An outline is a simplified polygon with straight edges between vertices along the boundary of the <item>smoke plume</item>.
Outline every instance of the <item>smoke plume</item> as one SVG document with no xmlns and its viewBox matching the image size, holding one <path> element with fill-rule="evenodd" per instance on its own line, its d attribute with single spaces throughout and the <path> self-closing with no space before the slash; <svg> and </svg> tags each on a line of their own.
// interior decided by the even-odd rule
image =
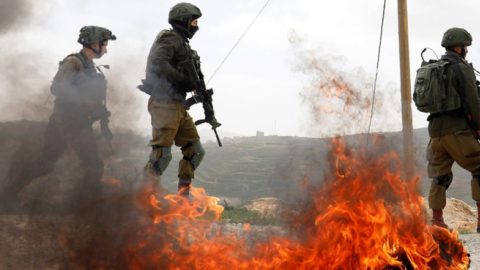
<svg viewBox="0 0 480 270">
<path fill-rule="evenodd" d="M 112 130 L 121 131 L 138 131 L 151 128 L 147 121 L 141 122 L 142 115 L 147 115 L 147 98 L 149 97 L 135 87 L 142 82 L 141 80 L 144 76 L 144 57 L 140 57 L 136 55 L 120 55 L 120 52 L 114 52 L 101 62 L 110 63 L 111 69 L 104 72 L 107 80 L 107 107 L 111 114 L 110 120 Z"/>
<path fill-rule="evenodd" d="M 306 75 L 307 83 L 300 95 L 303 101 L 304 105 L 308 107 L 310 120 L 308 130 L 315 136 L 323 137 L 328 136 L 363 133 L 367 133 L 372 111 L 374 77 L 362 68 L 349 69 L 345 64 L 346 60 L 344 57 L 331 55 L 320 47 L 312 47 L 299 35 L 294 31 L 290 31 L 289 38 L 294 54 L 294 71 Z M 400 118 L 400 98 L 395 86 L 389 84 L 385 86 L 377 85 L 377 89 L 374 104 L 374 116 L 371 129 L 377 132 L 394 130 Z"/>
<path fill-rule="evenodd" d="M 33 120 L 46 120 L 51 112 L 51 103 L 46 103 L 49 92 L 48 88 L 53 75 L 49 70 L 49 65 L 58 61 L 52 61 L 45 57 L 46 53 L 25 42 L 25 37 L 32 34 L 27 31 L 27 26 L 31 26 L 31 21 L 39 11 L 46 8 L 40 7 L 36 1 L 28 0 L 0 0 L 0 49 L 3 53 L 3 58 L 0 67 L 0 106 L 0 121 L 7 121 L 24 119 Z M 48 6 L 51 1 L 42 1 L 42 5 Z M 53 66 L 52 70 L 57 67 Z"/>
<path fill-rule="evenodd" d="M 32 10 L 31 1 L 29 0 L 0 0 L 0 35 L 20 27 L 27 17 L 31 14 Z"/>
</svg>

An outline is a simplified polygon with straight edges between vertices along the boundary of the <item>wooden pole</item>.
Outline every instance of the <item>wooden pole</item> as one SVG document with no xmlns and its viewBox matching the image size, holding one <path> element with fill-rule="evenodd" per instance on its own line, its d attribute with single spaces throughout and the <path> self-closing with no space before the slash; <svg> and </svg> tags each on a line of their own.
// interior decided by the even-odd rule
<svg viewBox="0 0 480 270">
<path fill-rule="evenodd" d="M 413 135 L 412 116 L 411 103 L 412 99 L 411 90 L 409 52 L 408 27 L 407 4 L 406 0 L 398 0 L 398 11 L 399 33 L 400 66 L 401 78 L 401 88 L 402 110 L 403 137 L 404 147 L 404 160 L 405 172 L 407 181 L 413 180 L 415 168 L 415 156 L 413 144 Z"/>
</svg>

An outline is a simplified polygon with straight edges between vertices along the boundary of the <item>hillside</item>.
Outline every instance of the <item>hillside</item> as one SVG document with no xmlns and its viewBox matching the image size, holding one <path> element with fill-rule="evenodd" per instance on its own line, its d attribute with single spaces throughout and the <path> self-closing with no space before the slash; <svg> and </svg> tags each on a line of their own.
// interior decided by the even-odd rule
<svg viewBox="0 0 480 270">
<path fill-rule="evenodd" d="M 321 180 L 328 162 L 326 155 L 331 139 L 274 136 L 246 137 L 223 138 L 221 148 L 213 141 L 203 142 L 207 153 L 206 157 L 196 173 L 195 186 L 205 188 L 211 196 L 234 198 L 238 201 L 245 201 L 265 197 L 275 197 L 285 200 L 295 200 L 304 195 L 298 191 L 298 185 L 308 170 L 311 179 Z M 6 183 L 8 175 L 26 168 L 21 164 L 33 160 L 40 152 L 46 122 L 19 121 L 0 123 L 0 187 Z M 146 145 L 149 139 L 132 133 L 116 133 L 113 142 L 113 155 L 104 140 L 99 140 L 101 152 L 105 159 L 105 175 L 128 182 L 136 181 L 139 177 L 150 150 Z M 430 181 L 426 175 L 425 150 L 429 139 L 426 129 L 418 129 L 414 131 L 417 174 L 422 177 L 421 186 L 423 196 L 427 196 Z M 470 205 L 474 205 L 470 192 L 470 174 L 455 165 L 454 170 L 454 181 L 446 196 L 456 198 L 466 202 Z M 63 182 L 68 188 L 68 177 L 80 177 L 77 172 L 80 164 L 70 148 L 59 162 L 54 174 L 49 178 L 55 178 L 61 188 Z M 178 162 L 181 158 L 181 151 L 173 149 L 173 159 L 168 169 L 162 178 L 162 184 L 172 192 L 176 189 Z M 403 144 L 400 132 L 382 134 L 392 150 L 401 151 Z M 349 143 L 364 147 L 366 143 L 366 135 L 344 136 Z M 29 189 L 35 191 L 35 182 Z M 42 179 L 47 182 L 53 180 Z"/>
<path fill-rule="evenodd" d="M 382 157 L 389 150 L 399 151 L 402 147 L 399 132 L 372 136 L 370 142 L 375 139 L 378 152 L 368 152 L 364 155 L 351 154 L 363 161 L 347 174 L 342 172 L 343 165 L 355 163 L 351 158 L 334 164 L 328 160 L 331 139 L 270 136 L 266 137 L 245 137 L 223 138 L 224 147 L 219 148 L 215 142 L 204 142 L 207 158 L 197 172 L 194 186 L 206 188 L 207 194 L 225 199 L 225 212 L 233 212 L 231 205 L 253 200 L 250 204 L 235 209 L 244 215 L 259 213 L 261 218 L 267 218 L 267 211 L 272 211 L 274 218 L 264 225 L 232 224 L 226 220 L 233 220 L 233 216 L 229 216 L 222 222 L 212 224 L 215 234 L 195 233 L 209 228 L 208 215 L 203 216 L 194 223 L 185 222 L 183 218 L 169 223 L 172 212 L 164 211 L 170 204 L 161 204 L 169 201 L 183 207 L 185 215 L 213 208 L 196 205 L 198 198 L 182 206 L 182 200 L 176 201 L 175 196 L 166 196 L 158 202 L 158 208 L 151 208 L 151 197 L 146 196 L 147 208 L 138 208 L 138 200 L 134 201 L 130 191 L 138 185 L 142 174 L 142 168 L 149 151 L 146 145 L 148 138 L 129 133 L 116 133 L 113 142 L 113 152 L 102 139 L 98 142 L 105 161 L 105 174 L 103 180 L 113 199 L 103 207 L 89 207 L 84 213 L 61 212 L 69 194 L 74 194 L 73 182 L 82 180 L 80 164 L 70 148 L 61 159 L 54 173 L 37 179 L 20 194 L 24 207 L 17 212 L 0 212 L 0 236 L 5 242 L 0 249 L 0 269 L 27 268 L 31 266 L 37 269 L 76 269 L 74 264 L 88 263 L 81 258 L 98 258 L 102 261 L 121 264 L 111 269 L 125 269 L 125 256 L 116 253 L 138 242 L 142 248 L 147 242 L 146 254 L 158 249 L 169 234 L 164 231 L 182 235 L 186 228 L 197 237 L 217 238 L 233 234 L 244 237 L 248 247 L 259 241 L 269 241 L 271 235 L 282 236 L 297 232 L 309 232 L 304 225 L 317 223 L 313 222 L 306 192 L 299 188 L 308 173 L 309 183 L 321 182 L 330 165 L 338 166 L 335 175 L 349 180 L 360 171 L 366 176 L 375 168 L 383 169 L 379 175 L 392 164 L 385 163 L 380 167 L 367 163 L 380 152 Z M 29 168 L 40 152 L 45 123 L 21 121 L 23 122 L 0 123 L 0 176 L 3 182 Z M 445 221 L 453 228 L 463 232 L 461 238 L 471 256 L 473 269 L 477 268 L 480 247 L 477 234 L 469 234 L 476 226 L 476 212 L 460 200 L 450 199 L 445 210 Z M 355 192 L 359 197 L 323 196 L 316 196 L 315 201 L 329 198 L 324 203 L 342 199 L 351 206 L 357 207 L 378 190 L 382 197 L 396 204 L 391 187 L 396 185 L 382 177 L 363 177 L 363 181 L 355 181 L 366 188 Z M 415 130 L 417 161 L 420 169 L 426 164 L 423 158 L 428 139 L 425 130 Z M 180 151 L 174 151 L 174 160 L 166 174 L 162 178 L 162 182 L 167 189 L 174 191 L 176 186 L 176 169 L 180 155 Z M 462 184 L 469 179 L 456 177 L 456 182 L 449 194 L 468 194 L 468 185 Z M 342 137 L 357 149 L 366 147 L 366 135 Z M 401 217 L 413 209 L 403 207 L 405 200 L 396 203 L 402 207 L 389 208 Z M 413 225 L 417 222 L 425 222 L 423 218 L 391 223 Z M 292 222 L 307 212 L 308 219 L 301 224 Z M 341 224 L 346 221 L 340 216 L 326 214 Z M 428 187 L 430 181 L 426 177 L 422 181 L 423 188 Z M 331 209 L 330 203 L 317 209 Z M 346 147 L 346 156 L 336 155 L 340 158 L 350 156 Z M 418 169 L 418 175 L 424 175 L 424 170 Z M 368 228 L 364 224 L 352 228 Z M 345 182 L 347 189 L 351 189 L 350 182 Z M 306 202 L 305 207 L 294 202 Z M 365 213 L 361 210 L 347 213 Z M 302 234 L 302 239 L 312 239 Z M 219 208 L 216 201 L 209 201 Z M 373 203 L 375 210 L 379 204 Z M 207 239 L 201 243 L 202 248 Z M 402 181 L 397 177 L 397 183 Z"/>
</svg>

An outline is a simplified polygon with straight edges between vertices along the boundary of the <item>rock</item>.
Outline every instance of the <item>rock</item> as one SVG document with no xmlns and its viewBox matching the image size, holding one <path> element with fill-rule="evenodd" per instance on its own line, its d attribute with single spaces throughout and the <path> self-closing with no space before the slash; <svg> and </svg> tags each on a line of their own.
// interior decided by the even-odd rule
<svg viewBox="0 0 480 270">
<path fill-rule="evenodd" d="M 265 216 L 277 216 L 282 214 L 287 208 L 286 203 L 280 199 L 272 197 L 267 197 L 269 198 L 263 198 L 257 199 L 252 201 L 251 204 L 245 206 L 245 208 L 251 211 L 256 211 Z"/>
</svg>

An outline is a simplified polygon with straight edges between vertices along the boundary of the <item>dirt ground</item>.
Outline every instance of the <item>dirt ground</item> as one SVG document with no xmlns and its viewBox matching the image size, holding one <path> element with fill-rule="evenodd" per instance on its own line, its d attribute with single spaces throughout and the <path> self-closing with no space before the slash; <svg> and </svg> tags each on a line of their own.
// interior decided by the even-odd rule
<svg viewBox="0 0 480 270">
<path fill-rule="evenodd" d="M 462 233 L 476 232 L 477 222 L 477 210 L 468 205 L 464 202 L 460 200 L 453 198 L 448 198 L 446 207 L 443 211 L 443 215 L 445 222 L 451 229 L 456 230 Z M 432 215 L 432 211 L 428 207 L 428 201 L 425 197 L 424 203 L 428 211 L 428 220 L 430 220 Z"/>
<path fill-rule="evenodd" d="M 0 214 L 0 270 L 22 269 L 27 270 L 72 270 L 79 269 L 72 263 L 67 252 L 62 246 L 62 232 L 68 232 L 72 227 L 74 220 L 68 216 L 56 215 Z M 470 269 L 480 269 L 480 234 L 472 233 L 476 228 L 476 212 L 463 202 L 455 199 L 449 199 L 445 211 L 445 219 L 447 224 L 462 233 L 458 236 L 464 243 L 471 256 L 472 263 Z M 247 242 L 260 240 L 267 241 L 270 235 L 285 235 L 285 231 L 281 227 L 269 226 L 251 226 L 252 230 L 247 238 Z M 262 210 L 267 214 L 272 211 L 276 213 L 283 203 L 276 198 L 266 198 L 254 201 L 249 207 L 253 209 Z M 224 234 L 232 233 L 241 234 L 245 232 L 242 224 L 221 224 L 214 227 L 221 226 Z M 278 202 L 277 206 L 273 207 L 274 202 Z M 269 206 L 262 206 L 266 202 Z"/>
</svg>

